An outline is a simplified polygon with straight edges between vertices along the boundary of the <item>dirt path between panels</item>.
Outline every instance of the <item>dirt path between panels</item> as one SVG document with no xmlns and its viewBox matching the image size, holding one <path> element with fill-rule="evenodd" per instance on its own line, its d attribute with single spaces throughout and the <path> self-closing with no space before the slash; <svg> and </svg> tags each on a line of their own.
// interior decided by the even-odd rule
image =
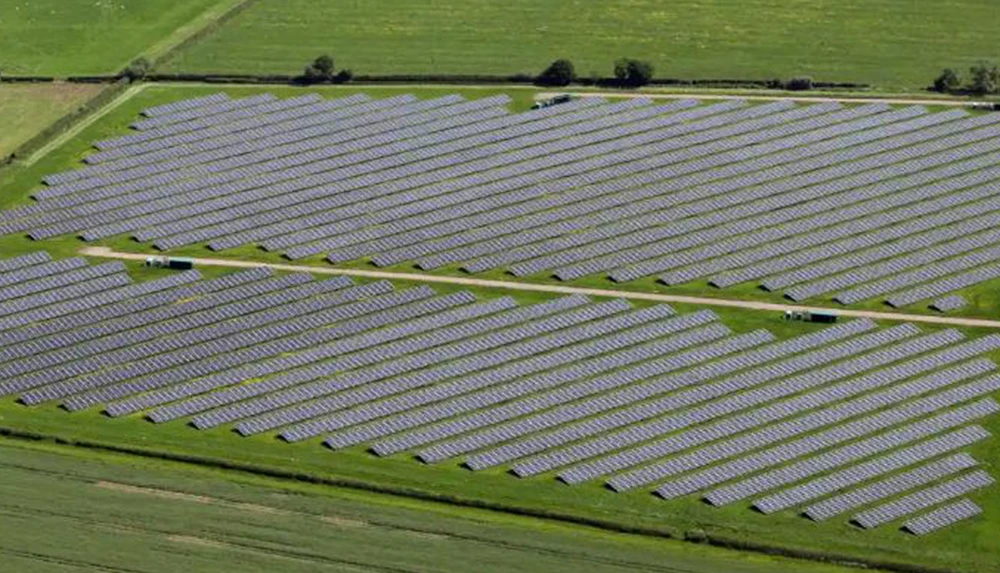
<svg viewBox="0 0 1000 573">
<path fill-rule="evenodd" d="M 362 277 L 374 279 L 401 280 L 521 291 L 544 292 L 556 294 L 578 294 L 587 296 L 624 298 L 625 299 L 724 307 L 773 312 L 796 311 L 826 311 L 845 317 L 925 323 L 967 327 L 1000 328 L 1000 321 L 981 319 L 817 307 L 716 298 L 700 297 L 557 285 L 396 272 L 284 264 L 275 264 L 227 259 L 205 258 L 194 258 L 195 266 L 217 266 L 239 268 L 267 267 L 282 271 Z M 85 247 L 80 250 L 80 255 L 127 260 L 145 260 L 148 255 L 116 252 L 106 247 Z"/>
</svg>

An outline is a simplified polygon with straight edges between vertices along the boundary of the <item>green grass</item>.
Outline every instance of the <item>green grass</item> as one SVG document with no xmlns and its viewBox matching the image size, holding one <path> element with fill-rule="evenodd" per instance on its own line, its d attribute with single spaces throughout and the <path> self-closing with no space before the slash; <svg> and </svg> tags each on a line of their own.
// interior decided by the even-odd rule
<svg viewBox="0 0 1000 573">
<path fill-rule="evenodd" d="M 673 541 L 605 532 L 596 529 L 355 491 L 290 483 L 89 451 L 4 440 L 0 442 L 0 552 L 7 566 L 19 572 L 103 569 L 109 567 L 152 573 L 181 571 L 302 572 L 341 571 L 463 571 L 474 559 L 476 571 L 563 571 L 574 569 L 599 573 L 642 571 L 670 573 L 712 573 L 723 570 L 738 573 L 765 573 L 794 570 L 809 573 L 836 573 L 844 568 L 708 548 Z"/>
<path fill-rule="evenodd" d="M 923 89 L 946 66 L 963 70 L 980 59 L 1000 58 L 994 30 L 999 11 L 993 0 L 961 0 L 956 2 L 871 0 L 706 0 L 601 2 L 570 0 L 492 2 L 488 0 L 414 2 L 408 0 L 317 2 L 306 0 L 262 0 L 193 48 L 177 56 L 162 72 L 298 73 L 307 62 L 323 52 L 334 56 L 339 64 L 361 74 L 492 74 L 537 73 L 556 57 L 572 58 L 580 75 L 610 76 L 614 60 L 624 56 L 649 60 L 662 78 L 764 79 L 808 74 L 816 80 L 865 83 L 892 89 Z"/>
<path fill-rule="evenodd" d="M 205 19 L 234 4 L 235 0 L 0 0 L 0 69 L 5 74 L 66 76 L 117 73 L 132 59 L 146 53 L 154 57 L 193 32 L 207 23 Z"/>
<path fill-rule="evenodd" d="M 0 84 L 0 124 L 3 128 L 0 132 L 0 157 L 5 157 L 11 153 L 19 146 L 63 116 L 77 108 L 100 91 L 104 86 L 90 84 L 43 83 L 45 84 Z"/>
</svg>

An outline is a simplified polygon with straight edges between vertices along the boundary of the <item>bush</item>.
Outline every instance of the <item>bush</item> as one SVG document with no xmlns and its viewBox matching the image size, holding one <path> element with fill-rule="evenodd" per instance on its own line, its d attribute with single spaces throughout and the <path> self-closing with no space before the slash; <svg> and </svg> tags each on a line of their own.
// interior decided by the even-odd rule
<svg viewBox="0 0 1000 573">
<path fill-rule="evenodd" d="M 786 89 L 793 91 L 804 91 L 813 89 L 813 81 L 811 77 L 802 76 L 804 77 L 796 77 L 789 80 L 786 84 Z"/>
<path fill-rule="evenodd" d="M 536 83 L 543 86 L 566 86 L 576 80 L 576 75 L 573 63 L 566 59 L 558 59 L 551 63 L 536 79 Z"/>
<path fill-rule="evenodd" d="M 335 83 L 346 83 L 350 82 L 353 78 L 354 74 L 350 69 L 345 68 L 338 72 L 334 78 Z"/>
<path fill-rule="evenodd" d="M 958 74 L 953 69 L 947 68 L 934 80 L 933 86 L 933 90 L 940 93 L 947 93 L 958 89 L 961 84 L 961 80 Z"/>
<path fill-rule="evenodd" d="M 640 87 L 649 84 L 653 78 L 654 68 L 650 63 L 627 58 L 622 58 L 615 63 L 614 74 L 616 80 L 619 86 L 624 87 Z"/>
<path fill-rule="evenodd" d="M 696 528 L 685 531 L 684 536 L 685 540 L 696 543 L 707 543 L 709 540 L 708 536 L 704 530 L 699 528 Z"/>
<path fill-rule="evenodd" d="M 991 65 L 984 62 L 976 66 L 970 67 L 970 77 L 969 91 L 978 95 L 993 94 L 1000 92 L 1000 69 L 995 65 Z"/>
<path fill-rule="evenodd" d="M 140 57 L 127 66 L 123 72 L 122 75 L 131 81 L 136 81 L 145 78 L 149 72 L 152 64 L 145 57 Z"/>
<path fill-rule="evenodd" d="M 770 89 L 784 89 L 785 82 L 779 78 L 776 78 L 765 81 L 765 86 Z"/>
</svg>

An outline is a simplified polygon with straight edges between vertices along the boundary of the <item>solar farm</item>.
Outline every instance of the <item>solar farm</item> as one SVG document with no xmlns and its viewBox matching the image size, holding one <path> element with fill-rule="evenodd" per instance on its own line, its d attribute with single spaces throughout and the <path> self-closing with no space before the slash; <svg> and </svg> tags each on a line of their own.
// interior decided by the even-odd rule
<svg viewBox="0 0 1000 573">
<path fill-rule="evenodd" d="M 484 480 L 555 480 L 567 487 L 594 481 L 619 494 L 633 489 L 655 494 L 664 505 L 692 495 L 715 507 L 739 503 L 766 515 L 792 509 L 814 522 L 841 520 L 869 530 L 893 523 L 914 535 L 923 535 L 980 515 L 981 508 L 965 496 L 994 487 L 994 479 L 967 450 L 993 436 L 981 425 L 999 412 L 997 364 L 985 356 L 1000 349 L 1000 333 L 971 338 L 952 328 L 926 332 L 908 323 L 883 328 L 868 319 L 853 320 L 780 340 L 763 328 L 737 334 L 708 309 L 682 313 L 665 304 L 636 307 L 623 300 L 567 296 L 525 305 L 505 296 L 483 300 L 466 290 L 443 294 L 429 287 L 396 288 L 388 281 L 361 282 L 255 268 L 206 279 L 193 269 L 137 284 L 119 261 L 92 265 L 79 258 L 56 260 L 40 251 L 0 261 L 0 395 L 15 397 L 24 408 L 53 403 L 68 411 L 99 410 L 109 418 L 142 417 L 151 424 L 186 424 L 192 441 L 209 428 L 227 427 L 245 439 L 259 433 L 287 443 L 312 441 L 317 454 L 358 446 L 381 458 L 403 454 L 412 468 L 459 461 L 468 473 L 502 467 L 508 475 L 481 475 Z"/>
<path fill-rule="evenodd" d="M 610 2 L 203 0 L 0 0 L 0 573 L 454 573 L 851 573 L 997 573 L 1000 569 L 1000 62 L 995 2 L 699 0 Z"/>
<path fill-rule="evenodd" d="M 973 115 L 959 109 L 937 112 L 918 106 L 771 103 L 626 100 L 614 102 L 592 97 L 540 110 L 510 113 L 503 94 L 471 100 L 455 95 L 423 100 L 407 94 L 378 99 L 361 94 L 330 99 L 313 94 L 282 98 L 267 94 L 233 99 L 221 93 L 146 109 L 129 134 L 96 142 L 85 167 L 47 175 L 30 204 L 0 212 L 0 234 L 26 234 L 36 241 L 72 234 L 91 242 L 125 236 L 160 250 L 202 247 L 221 253 L 252 245 L 291 260 L 324 258 L 333 264 L 360 263 L 383 267 L 501 274 L 519 278 L 621 284 L 655 280 L 661 289 L 703 281 L 720 291 L 747 284 L 797 302 L 879 303 L 949 312 L 965 306 L 954 292 L 1000 278 L 1000 236 L 994 228 L 1000 214 L 999 114 Z"/>
</svg>

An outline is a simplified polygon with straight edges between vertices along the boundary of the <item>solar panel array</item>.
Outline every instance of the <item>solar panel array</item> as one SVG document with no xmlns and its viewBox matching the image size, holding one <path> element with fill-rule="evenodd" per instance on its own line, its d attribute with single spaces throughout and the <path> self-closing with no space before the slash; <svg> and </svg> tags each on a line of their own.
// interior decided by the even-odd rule
<svg viewBox="0 0 1000 573">
<path fill-rule="evenodd" d="M 410 264 L 425 270 L 456 266 L 473 273 L 504 269 L 520 277 L 546 273 L 567 281 L 595 275 L 622 282 L 654 277 L 668 285 L 705 280 L 721 289 L 752 281 L 799 301 L 821 296 L 847 304 L 882 298 L 895 307 L 924 303 L 1000 276 L 1000 116 L 872 104 L 849 107 L 830 102 L 801 106 L 785 101 L 754 105 L 739 100 L 713 104 L 682 100 L 660 105 L 642 98 L 612 104 L 594 97 L 523 113 L 509 113 L 505 95 L 467 101 L 455 95 L 422 101 L 408 94 L 379 100 L 361 94 L 327 101 L 314 93 L 281 100 L 269 94 L 236 99 L 219 94 L 147 109 L 130 134 L 99 142 L 84 168 L 46 176 L 32 204 L 0 213 L 0 234 L 25 233 L 36 240 L 73 233 L 91 241 L 127 234 L 162 249 L 205 244 L 218 251 L 252 243 L 294 259 L 324 255 L 335 263 L 365 259 L 378 266 Z"/>
<path fill-rule="evenodd" d="M 867 528 L 906 518 L 916 534 L 968 517 L 968 506 L 938 507 L 993 483 L 965 450 L 990 436 L 977 422 L 999 411 L 1000 372 L 984 355 L 1000 349 L 1000 334 L 969 338 L 953 329 L 924 332 L 909 323 L 881 329 L 869 319 L 844 322 L 780 341 L 766 330 L 732 332 L 709 309 L 680 315 L 667 304 L 636 308 L 622 299 L 598 301 L 575 295 L 524 305 L 508 297 L 479 300 L 468 292 L 440 294 L 425 286 L 398 290 L 385 280 L 360 284 L 343 277 L 321 280 L 299 273 L 277 274 L 266 268 L 247 269 L 207 280 L 190 270 L 135 284 L 119 263 L 93 265 L 78 259 L 54 261 L 43 252 L 0 260 L 0 393 L 29 406 L 53 402 L 72 412 L 98 407 L 110 417 L 137 415 L 156 423 L 186 423 L 196 429 L 231 427 L 243 436 L 267 434 L 288 442 L 313 440 L 335 450 L 358 446 L 383 457 L 407 452 L 427 464 L 460 462 L 471 470 L 503 466 L 521 478 L 546 474 L 568 484 L 602 480 L 613 492 L 644 488 L 666 499 L 696 494 L 715 506 L 742 501 L 768 514 L 797 508 L 816 521 L 848 515 Z"/>
</svg>

